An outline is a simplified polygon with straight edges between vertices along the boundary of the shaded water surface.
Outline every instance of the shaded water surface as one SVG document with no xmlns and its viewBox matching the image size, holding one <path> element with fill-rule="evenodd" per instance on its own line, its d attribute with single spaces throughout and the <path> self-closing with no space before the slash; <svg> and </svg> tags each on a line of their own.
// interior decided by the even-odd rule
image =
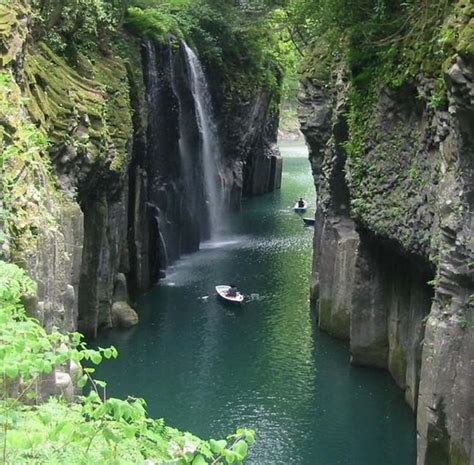
<svg viewBox="0 0 474 465">
<path fill-rule="evenodd" d="M 205 244 L 200 252 L 185 258 L 169 270 L 167 279 L 139 301 L 141 324 L 128 332 L 113 331 L 102 336 L 99 345 L 114 344 L 121 352 L 118 360 L 104 363 L 97 376 L 110 382 L 109 394 L 117 396 L 133 395 L 146 398 L 151 416 L 166 418 L 168 424 L 204 437 L 220 437 L 240 426 L 251 427 L 257 430 L 258 443 L 252 448 L 248 463 L 256 465 L 290 464 L 299 465 L 415 465 L 415 435 L 413 415 L 387 373 L 350 367 L 348 346 L 319 332 L 309 310 L 308 297 L 313 229 L 304 228 L 300 217 L 290 210 L 299 195 L 314 201 L 314 190 L 304 148 L 289 144 L 282 149 L 285 157 L 282 191 L 244 202 L 242 212 L 231 217 L 228 236 L 222 242 Z M 221 304 L 213 294 L 215 284 L 235 282 L 245 293 L 257 295 L 240 309 L 232 309 Z"/>
</svg>

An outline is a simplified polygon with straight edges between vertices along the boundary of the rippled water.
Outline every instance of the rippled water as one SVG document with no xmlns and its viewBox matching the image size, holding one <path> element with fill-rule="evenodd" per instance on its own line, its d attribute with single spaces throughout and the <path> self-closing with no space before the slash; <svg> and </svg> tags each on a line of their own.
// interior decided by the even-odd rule
<svg viewBox="0 0 474 465">
<path fill-rule="evenodd" d="M 301 218 L 290 210 L 299 196 L 314 200 L 314 188 L 304 148 L 290 145 L 284 151 L 285 158 L 282 191 L 244 202 L 242 212 L 229 218 L 230 230 L 223 242 L 205 244 L 200 252 L 185 258 L 169 270 L 168 276 L 158 287 L 142 298 L 138 306 L 141 320 L 139 327 L 125 332 L 113 331 L 102 336 L 98 345 L 114 344 L 120 351 L 119 360 L 105 363 L 98 376 L 109 381 L 109 394 L 121 396 L 132 395 L 147 398 L 150 415 L 166 418 L 169 424 L 204 437 L 222 436 L 240 426 L 251 427 L 257 430 L 258 443 L 252 448 L 248 463 L 256 465 L 415 465 L 415 433 L 413 416 L 395 385 L 386 373 L 350 366 L 348 346 L 318 331 L 309 309 L 308 300 L 313 229 L 304 228 Z M 233 282 L 254 299 L 240 308 L 229 308 L 219 302 L 213 294 L 215 285 Z"/>
</svg>

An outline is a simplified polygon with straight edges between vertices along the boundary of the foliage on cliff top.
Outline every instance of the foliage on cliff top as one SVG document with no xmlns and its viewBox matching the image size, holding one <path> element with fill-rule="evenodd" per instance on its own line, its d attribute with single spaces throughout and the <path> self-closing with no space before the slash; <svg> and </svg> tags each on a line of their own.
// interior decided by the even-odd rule
<svg viewBox="0 0 474 465">
<path fill-rule="evenodd" d="M 114 347 L 96 350 L 87 349 L 78 333 L 61 334 L 55 330 L 49 334 L 34 320 L 26 316 L 22 303 L 22 295 L 35 292 L 35 285 L 23 270 L 14 265 L 0 261 L 0 421 L 1 425 L 0 442 L 0 454 L 5 464 L 56 463 L 81 464 L 98 463 L 121 464 L 186 464 L 201 465 L 209 463 L 241 465 L 247 454 L 248 445 L 254 441 L 254 433 L 249 430 L 240 430 L 223 440 L 203 441 L 192 435 L 166 426 L 162 420 L 154 420 L 147 416 L 145 402 L 140 399 L 129 398 L 125 400 L 107 398 L 105 383 L 92 379 L 93 367 L 76 370 L 77 383 L 82 386 L 88 381 L 92 388 L 90 394 L 78 397 L 75 403 L 67 403 L 63 397 L 53 397 L 44 403 L 39 403 L 38 393 L 43 382 L 57 371 L 67 372 L 70 365 L 85 362 L 96 365 L 104 359 L 118 356 Z"/>
<path fill-rule="evenodd" d="M 469 56 L 472 52 L 472 46 L 469 39 L 473 15 L 473 7 L 467 1 L 433 0 L 421 2 L 414 0 L 405 1 L 379 0 L 348 1 L 338 0 L 289 0 L 293 27 L 299 31 L 298 37 L 313 51 L 307 54 L 303 70 L 315 65 L 322 60 L 331 63 L 335 52 L 345 49 L 348 64 L 353 82 L 361 89 L 368 89 L 374 80 L 395 87 L 421 75 L 427 77 L 437 77 L 450 62 L 456 52 Z M 318 77 L 328 79 L 326 74 Z"/>
<path fill-rule="evenodd" d="M 126 23 L 131 30 L 142 36 L 147 36 L 159 41 L 167 42 L 170 34 L 187 41 L 197 50 L 210 75 L 228 83 L 235 82 L 233 91 L 242 92 L 257 86 L 278 90 L 280 83 L 280 74 L 290 60 L 294 58 L 285 46 L 276 27 L 281 20 L 278 16 L 278 11 L 271 7 L 276 2 L 261 2 L 257 5 L 244 2 L 205 0 L 176 0 L 172 1 L 150 0 L 134 0 L 128 11 Z"/>
<path fill-rule="evenodd" d="M 352 91 L 349 97 L 350 109 L 349 122 L 350 138 L 345 148 L 353 159 L 361 159 L 365 148 L 365 140 L 370 134 L 374 105 L 381 86 L 398 89 L 417 80 L 432 79 L 435 84 L 419 97 L 433 107 L 446 107 L 447 99 L 444 74 L 451 65 L 457 53 L 470 61 L 474 56 L 472 43 L 474 8 L 471 2 L 448 0 L 429 0 L 421 2 L 414 0 L 287 0 L 288 13 L 295 36 L 307 50 L 301 70 L 301 77 L 329 87 L 333 85 L 331 74 L 335 66 L 344 67 L 352 85 Z"/>
<path fill-rule="evenodd" d="M 125 16 L 126 24 L 139 35 L 151 37 L 159 41 L 168 41 L 171 33 L 179 38 L 189 40 L 199 51 L 202 58 L 210 63 L 221 62 L 238 64 L 239 68 L 253 65 L 258 66 L 270 56 L 275 48 L 274 31 L 275 21 L 267 22 L 269 14 L 285 4 L 284 0 L 94 0 L 32 0 L 32 6 L 37 13 L 36 18 L 36 27 L 37 35 L 45 35 L 45 39 L 54 51 L 75 60 L 78 51 L 100 47 L 106 50 L 115 35 L 120 29 Z M 259 78 L 257 72 L 254 77 Z"/>
<path fill-rule="evenodd" d="M 119 26 L 127 3 L 125 0 L 32 0 L 32 7 L 35 14 L 36 25 L 35 30 L 37 38 L 43 37 L 54 51 L 63 55 L 73 62 L 77 59 L 78 52 L 100 48 L 106 51 L 110 43 L 110 39 Z"/>
</svg>

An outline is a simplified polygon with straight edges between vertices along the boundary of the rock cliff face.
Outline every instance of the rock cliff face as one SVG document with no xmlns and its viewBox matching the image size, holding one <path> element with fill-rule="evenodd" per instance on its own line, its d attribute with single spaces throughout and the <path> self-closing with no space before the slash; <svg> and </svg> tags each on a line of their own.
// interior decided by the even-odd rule
<svg viewBox="0 0 474 465">
<path fill-rule="evenodd" d="M 166 266 L 185 252 L 195 251 L 207 233 L 202 211 L 204 201 L 200 162 L 197 158 L 185 167 L 181 157 L 184 144 L 194 150 L 199 144 L 199 132 L 187 74 L 179 48 L 140 40 L 125 34 L 118 36 L 119 48 L 98 46 L 84 55 L 76 53 L 73 60 L 53 50 L 42 40 L 28 3 L 17 0 L 7 7 L 0 5 L 0 33 L 2 73 L 15 95 L 15 121 L 7 115 L 11 109 L 0 108 L 0 142 L 8 147 L 24 126 L 49 139 L 49 147 L 36 150 L 47 172 L 51 169 L 58 201 L 45 202 L 54 227 L 43 225 L 35 230 L 35 241 L 19 253 L 15 244 L 2 239 L 2 255 L 23 263 L 39 285 L 37 302 L 32 302 L 29 308 L 47 327 L 58 326 L 66 330 L 78 330 L 93 337 L 100 328 L 137 322 L 129 305 L 134 297 L 156 283 Z M 254 131 L 249 139 L 242 129 L 233 135 L 232 145 L 240 148 L 222 159 L 227 206 L 238 207 L 248 177 L 263 174 L 246 193 L 251 195 L 278 187 L 280 159 L 275 148 L 277 115 L 268 111 L 263 116 L 248 122 Z M 271 106 L 275 99 L 262 90 L 252 101 L 235 103 L 235 118 L 247 118 L 248 114 Z M 190 172 L 193 179 L 194 192 L 184 189 Z M 243 170 L 244 163 L 263 167 Z M 34 215 L 34 208 L 25 208 L 25 214 Z M 9 201 L 1 195 L 0 206 Z M 227 136 L 223 134 L 223 145 L 228 146 Z M 38 180 L 39 186 L 46 188 L 45 182 Z M 2 220 L 2 230 L 9 230 Z"/>
<path fill-rule="evenodd" d="M 272 191 L 281 187 L 282 160 L 277 146 L 278 130 L 280 118 L 280 87 L 283 77 L 280 69 L 274 69 L 273 73 L 277 84 L 275 89 L 268 85 L 262 89 L 250 82 L 240 82 L 230 89 L 220 84 L 226 79 L 222 74 L 226 70 L 218 69 L 211 69 L 209 74 L 211 91 L 216 104 L 215 109 L 222 143 L 221 145 L 224 157 L 223 170 L 224 174 L 223 187 L 227 204 L 234 208 L 239 208 L 241 198 L 261 195 Z"/>
<path fill-rule="evenodd" d="M 474 285 L 473 185 L 474 110 L 473 63 L 458 54 L 445 76 L 450 104 L 440 109 L 435 109 L 418 96 L 430 95 L 434 84 L 428 79 L 420 80 L 395 91 L 381 87 L 369 112 L 371 116 L 367 143 L 360 159 L 349 158 L 345 148 L 349 137 L 347 116 L 350 86 L 344 64 L 336 64 L 330 82 L 306 77 L 302 87 L 300 119 L 307 142 L 318 196 L 315 229 L 312 304 L 318 315 L 320 327 L 337 337 L 350 340 L 351 360 L 355 364 L 386 368 L 405 393 L 406 400 L 416 412 L 418 433 L 418 465 L 474 464 L 474 340 L 473 307 Z"/>
<path fill-rule="evenodd" d="M 267 89 L 261 93 L 231 100 L 227 97 L 220 109 L 220 119 L 224 143 L 223 147 L 228 168 L 227 182 L 225 184 L 225 191 L 229 204 L 234 207 L 238 207 L 242 196 L 247 197 L 264 194 L 280 188 L 281 184 L 282 162 L 277 145 L 279 114 L 279 99 Z M 234 164 L 236 160 L 240 161 L 238 165 Z"/>
</svg>

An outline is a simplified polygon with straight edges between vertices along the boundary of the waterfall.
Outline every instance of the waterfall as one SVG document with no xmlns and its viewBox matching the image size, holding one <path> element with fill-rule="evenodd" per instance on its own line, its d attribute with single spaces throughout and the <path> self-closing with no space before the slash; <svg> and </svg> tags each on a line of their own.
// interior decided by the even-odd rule
<svg viewBox="0 0 474 465">
<path fill-rule="evenodd" d="M 201 140 L 201 147 L 202 163 L 205 192 L 210 234 L 211 238 L 216 234 L 220 216 L 221 204 L 218 169 L 217 167 L 221 160 L 220 145 L 215 122 L 212 101 L 207 81 L 200 62 L 197 56 L 194 52 L 187 44 L 183 42 L 187 68 L 191 83 L 191 89 L 195 104 L 197 121 Z"/>
<path fill-rule="evenodd" d="M 144 73 L 148 111 L 146 159 L 146 169 L 148 177 L 148 202 L 155 208 L 159 234 L 154 239 L 160 250 L 159 265 L 163 269 L 174 262 L 184 253 L 191 253 L 197 250 L 202 239 L 215 238 L 221 221 L 217 220 L 221 210 L 220 165 L 220 147 L 209 89 L 202 67 L 196 55 L 184 42 L 178 53 L 172 45 L 158 44 L 146 39 L 142 50 L 145 66 Z"/>
<path fill-rule="evenodd" d="M 193 142 L 193 126 L 188 119 L 191 112 L 195 121 L 194 111 L 186 98 L 183 94 L 182 82 L 180 82 L 181 74 L 180 64 L 182 63 L 181 54 L 174 53 L 173 47 L 169 46 L 169 53 L 171 85 L 173 92 L 177 96 L 179 113 L 178 119 L 179 129 L 179 138 L 178 142 L 181 167 L 181 173 L 185 194 L 184 198 L 186 213 L 193 226 L 199 228 L 200 220 L 202 216 L 202 191 L 199 173 L 200 167 L 196 166 L 195 145 Z"/>
</svg>

